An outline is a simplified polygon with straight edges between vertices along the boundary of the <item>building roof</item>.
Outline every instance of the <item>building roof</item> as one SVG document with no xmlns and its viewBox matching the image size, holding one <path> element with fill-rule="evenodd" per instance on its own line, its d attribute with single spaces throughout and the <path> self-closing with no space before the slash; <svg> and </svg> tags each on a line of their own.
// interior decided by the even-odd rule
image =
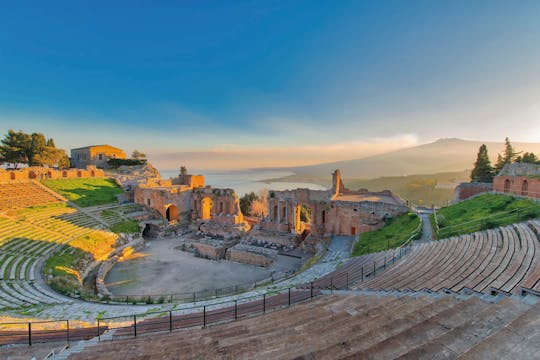
<svg viewBox="0 0 540 360">
<path fill-rule="evenodd" d="M 502 170 L 499 172 L 498 176 L 515 176 L 536 177 L 540 177 L 540 165 L 536 164 L 524 163 L 511 163 L 513 164 L 508 164 L 504 166 Z"/>
<path fill-rule="evenodd" d="M 119 148 L 111 146 L 107 144 L 103 144 L 101 145 L 93 145 L 87 146 L 71 149 L 72 151 L 75 150 L 83 150 L 92 148 L 96 148 L 105 147 L 111 149 L 117 150 L 118 151 L 122 151 L 123 153 L 123 150 Z"/>
</svg>

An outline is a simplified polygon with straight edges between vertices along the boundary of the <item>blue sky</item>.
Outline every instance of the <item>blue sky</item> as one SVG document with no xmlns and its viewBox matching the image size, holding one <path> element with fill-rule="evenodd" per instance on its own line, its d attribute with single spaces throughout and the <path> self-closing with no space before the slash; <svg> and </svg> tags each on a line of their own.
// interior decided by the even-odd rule
<svg viewBox="0 0 540 360">
<path fill-rule="evenodd" d="M 256 154 L 252 166 L 290 164 L 292 151 L 298 163 L 351 158 L 448 136 L 495 141 L 508 136 L 517 141 L 540 141 L 540 1 L 267 1 L 89 2 L 31 2 L 19 1 L 0 4 L 0 132 L 11 128 L 44 132 L 66 148 L 95 143 L 106 143 L 146 151 L 154 161 L 173 166 L 175 156 L 212 167 L 212 161 L 225 153 L 229 155 L 220 162 L 234 162 L 234 156 L 246 158 L 246 154 Z M 249 166 L 238 160 L 237 167 Z"/>
</svg>

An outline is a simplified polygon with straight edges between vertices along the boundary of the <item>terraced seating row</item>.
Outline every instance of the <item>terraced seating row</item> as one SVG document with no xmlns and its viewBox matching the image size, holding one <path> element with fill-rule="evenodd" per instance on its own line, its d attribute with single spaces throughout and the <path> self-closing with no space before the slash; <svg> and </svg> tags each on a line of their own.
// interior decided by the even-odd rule
<svg viewBox="0 0 540 360">
<path fill-rule="evenodd" d="M 435 291 L 445 290 L 458 292 L 464 289 L 472 291 L 487 293 L 498 291 L 516 294 L 520 293 L 522 287 L 538 290 L 540 286 L 540 258 L 539 225 L 538 221 L 531 221 L 470 234 L 430 243 L 426 243 L 416 247 L 406 256 L 395 265 L 373 278 L 357 284 L 354 288 L 369 289 L 407 289 L 418 290 L 426 288 Z"/>
<path fill-rule="evenodd" d="M 60 197 L 46 190 L 37 182 L 31 180 L 27 181 L 22 181 L 0 182 L 0 211 L 3 211 L 11 209 L 16 209 L 33 206 L 43 205 L 61 202 Z"/>
<path fill-rule="evenodd" d="M 211 327 L 128 339 L 122 339 L 86 347 L 83 351 L 71 355 L 70 359 L 151 358 L 171 358 L 200 359 L 204 358 L 283 359 L 398 358 L 425 359 L 461 356 L 465 359 L 482 358 L 517 358 L 530 359 L 538 355 L 537 345 L 540 341 L 540 304 L 502 296 L 490 300 L 478 295 L 465 296 L 419 293 L 412 295 L 393 293 L 365 293 L 353 295 L 339 295 L 327 296 L 283 310 Z"/>
<path fill-rule="evenodd" d="M 46 304 L 71 302 L 71 300 L 52 291 L 38 281 L 41 261 L 46 257 L 74 239 L 98 231 L 99 223 L 94 219 L 83 213 L 71 208 L 62 206 L 55 206 L 37 211 L 20 210 L 12 217 L 6 217 L 0 216 L 0 308 L 26 306 L 37 304 Z"/>
</svg>

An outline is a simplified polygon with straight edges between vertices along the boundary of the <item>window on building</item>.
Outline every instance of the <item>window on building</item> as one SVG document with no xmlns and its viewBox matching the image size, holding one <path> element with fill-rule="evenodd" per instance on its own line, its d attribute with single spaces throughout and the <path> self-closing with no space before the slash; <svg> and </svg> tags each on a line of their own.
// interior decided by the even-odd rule
<svg viewBox="0 0 540 360">
<path fill-rule="evenodd" d="M 147 205 L 150 206 L 151 205 L 151 201 L 148 197 L 147 201 Z"/>
<path fill-rule="evenodd" d="M 100 161 L 103 160 L 103 154 L 99 154 L 98 157 Z"/>
</svg>

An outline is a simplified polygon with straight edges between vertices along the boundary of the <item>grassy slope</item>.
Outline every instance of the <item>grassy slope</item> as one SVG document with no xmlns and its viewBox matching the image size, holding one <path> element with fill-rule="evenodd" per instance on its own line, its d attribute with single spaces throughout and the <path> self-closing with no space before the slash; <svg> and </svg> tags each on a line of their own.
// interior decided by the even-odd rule
<svg viewBox="0 0 540 360">
<path fill-rule="evenodd" d="M 44 180 L 43 184 L 55 191 L 82 207 L 94 206 L 112 203 L 116 203 L 117 201 L 116 195 L 120 194 L 124 191 L 111 179 L 101 178 L 82 178 L 80 179 L 70 179 Z"/>
<path fill-rule="evenodd" d="M 483 229 L 492 228 L 509 224 L 531 218 L 540 216 L 540 204 L 530 200 L 518 198 L 509 195 L 485 194 L 447 207 L 441 208 L 437 214 L 437 218 L 440 229 L 440 238 L 477 231 Z"/>
<path fill-rule="evenodd" d="M 357 242 L 353 251 L 353 256 L 358 256 L 381 251 L 385 251 L 389 248 L 394 248 L 398 247 L 404 243 L 418 227 L 420 223 L 420 219 L 415 214 L 407 213 L 388 220 L 386 226 L 379 230 L 366 233 L 360 235 L 360 240 Z"/>
</svg>

